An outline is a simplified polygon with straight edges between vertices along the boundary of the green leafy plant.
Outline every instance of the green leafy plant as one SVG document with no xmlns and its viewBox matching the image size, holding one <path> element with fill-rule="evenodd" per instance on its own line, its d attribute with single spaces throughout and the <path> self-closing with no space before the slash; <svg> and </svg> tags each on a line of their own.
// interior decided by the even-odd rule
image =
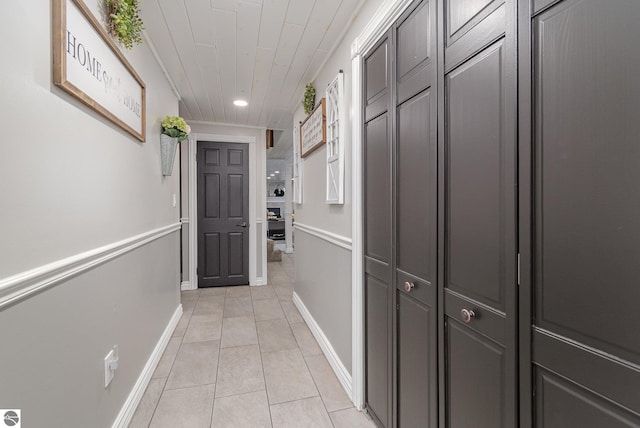
<svg viewBox="0 0 640 428">
<path fill-rule="evenodd" d="M 128 49 L 132 49 L 134 43 L 138 45 L 142 43 L 141 33 L 144 28 L 142 19 L 140 17 L 140 11 L 139 0 L 105 0 L 105 4 L 107 9 L 108 19 L 108 29 L 110 34 L 114 37 L 124 46 Z"/>
<path fill-rule="evenodd" d="M 308 115 L 312 113 L 315 106 L 315 89 L 312 83 L 308 83 L 305 88 L 304 97 L 302 103 L 304 109 L 304 113 Z"/>
<path fill-rule="evenodd" d="M 162 129 L 162 133 L 171 137 L 178 138 L 178 141 L 182 141 L 186 139 L 191 131 L 189 126 L 182 117 L 176 116 L 165 116 L 161 123 Z"/>
</svg>

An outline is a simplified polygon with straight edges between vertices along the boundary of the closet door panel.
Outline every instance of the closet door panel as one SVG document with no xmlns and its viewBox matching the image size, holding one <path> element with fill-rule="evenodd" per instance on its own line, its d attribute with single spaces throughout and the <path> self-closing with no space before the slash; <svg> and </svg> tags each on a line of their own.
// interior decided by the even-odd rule
<svg viewBox="0 0 640 428">
<path fill-rule="evenodd" d="M 534 147 L 533 274 L 533 361 L 535 372 L 537 426 L 553 427 L 573 419 L 582 427 L 619 426 L 640 426 L 640 341 L 638 316 L 640 257 L 640 145 L 640 102 L 640 57 L 636 54 L 640 39 L 640 28 L 637 24 L 640 3 L 633 1 L 566 0 L 552 5 L 533 19 L 533 80 L 534 107 L 533 140 Z"/>
</svg>

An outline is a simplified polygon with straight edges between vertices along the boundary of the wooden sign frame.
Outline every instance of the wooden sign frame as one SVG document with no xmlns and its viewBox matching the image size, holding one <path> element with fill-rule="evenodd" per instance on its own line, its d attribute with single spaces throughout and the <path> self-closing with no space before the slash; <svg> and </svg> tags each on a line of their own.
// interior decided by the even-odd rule
<svg viewBox="0 0 640 428">
<path fill-rule="evenodd" d="M 53 0 L 53 83 L 142 142 L 146 141 L 146 91 L 145 84 L 124 56 L 116 44 L 97 20 L 82 0 Z M 77 29 L 68 29 L 68 16 L 72 16 Z M 73 63 L 68 63 L 69 58 Z"/>
<path fill-rule="evenodd" d="M 322 145 L 326 143 L 326 99 L 322 98 L 319 104 L 315 108 L 314 110 L 302 123 L 300 127 L 300 154 L 303 158 L 307 156 Z"/>
</svg>

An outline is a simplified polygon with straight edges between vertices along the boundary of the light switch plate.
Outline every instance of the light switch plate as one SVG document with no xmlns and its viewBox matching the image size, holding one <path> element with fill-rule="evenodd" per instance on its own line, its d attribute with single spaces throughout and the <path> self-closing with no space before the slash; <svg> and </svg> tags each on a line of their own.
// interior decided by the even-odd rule
<svg viewBox="0 0 640 428">
<path fill-rule="evenodd" d="M 105 381 L 105 387 L 106 389 L 111 382 L 114 377 L 115 371 L 110 369 L 109 365 L 111 361 L 115 359 L 114 356 L 114 350 L 112 349 L 107 355 L 104 359 Z"/>
</svg>

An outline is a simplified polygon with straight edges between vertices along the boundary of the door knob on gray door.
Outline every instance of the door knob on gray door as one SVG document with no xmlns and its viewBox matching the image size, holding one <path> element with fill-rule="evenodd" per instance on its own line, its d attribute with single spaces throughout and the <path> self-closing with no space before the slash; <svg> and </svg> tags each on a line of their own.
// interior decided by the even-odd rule
<svg viewBox="0 0 640 428">
<path fill-rule="evenodd" d="M 415 284 L 412 282 L 406 281 L 404 285 L 405 285 L 405 291 L 407 292 L 411 292 L 412 289 L 415 288 Z"/>
<path fill-rule="evenodd" d="M 244 222 L 240 224 L 235 225 L 237 226 L 245 228 L 247 227 L 247 223 L 245 222 Z"/>
<path fill-rule="evenodd" d="M 474 311 L 465 308 L 461 310 L 460 314 L 462 319 L 465 323 L 469 323 L 472 319 L 476 317 L 476 315 Z"/>
</svg>

